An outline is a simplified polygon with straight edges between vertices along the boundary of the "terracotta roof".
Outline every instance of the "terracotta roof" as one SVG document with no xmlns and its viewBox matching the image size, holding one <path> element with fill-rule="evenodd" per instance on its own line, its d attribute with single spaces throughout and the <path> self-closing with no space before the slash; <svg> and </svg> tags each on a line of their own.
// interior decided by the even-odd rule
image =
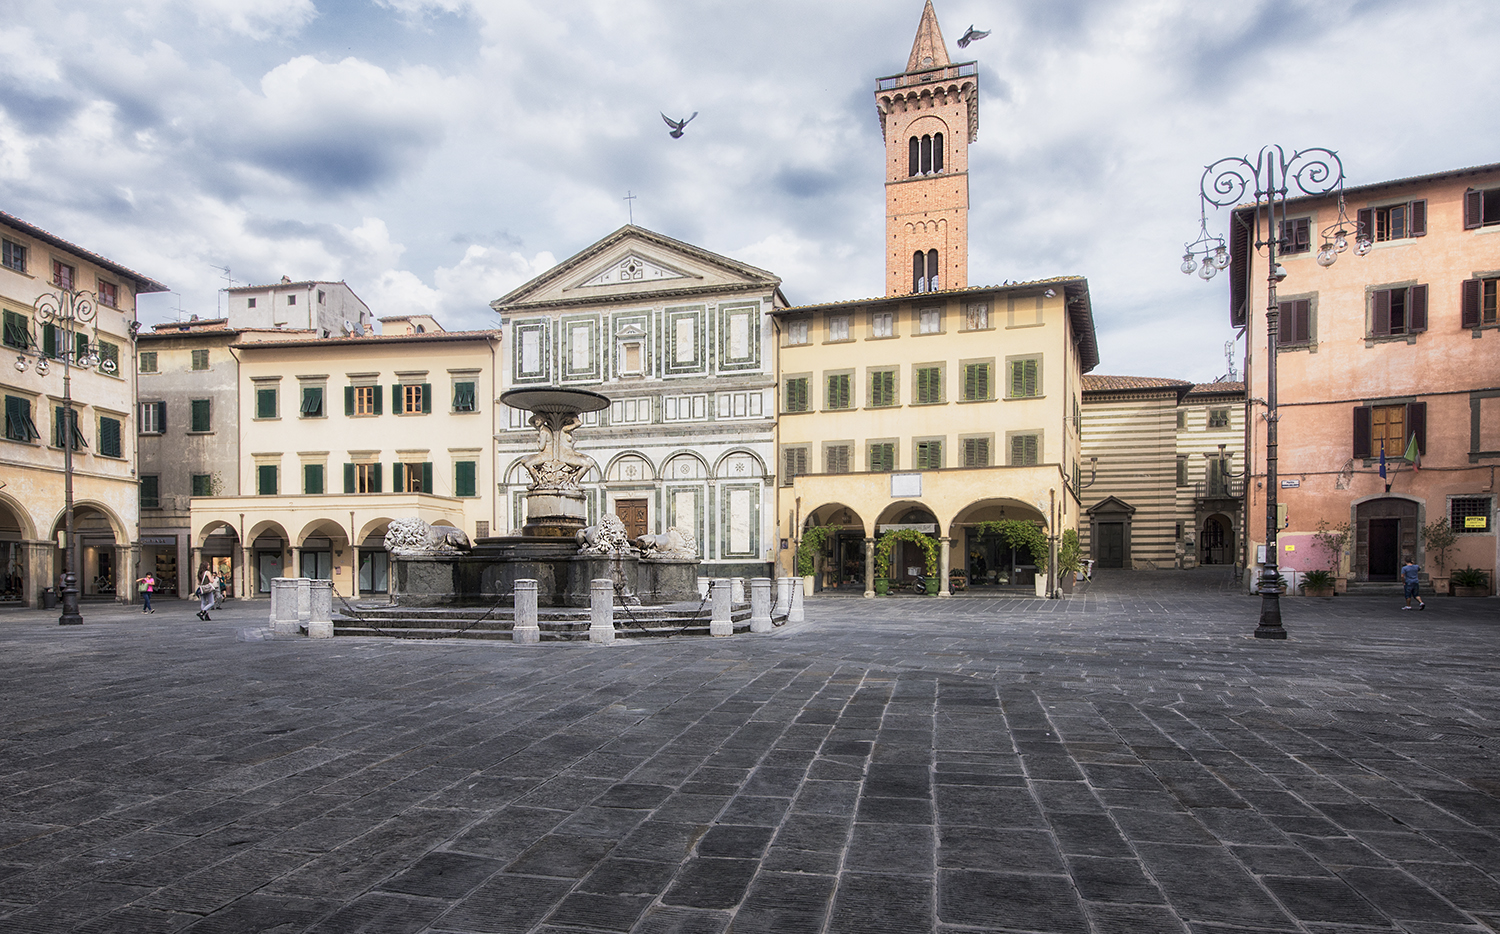
<svg viewBox="0 0 1500 934">
<path fill-rule="evenodd" d="M 108 259 L 0 210 L 0 221 L 20 231 L 88 259 L 97 265 L 133 282 L 136 294 L 141 294 L 170 291 L 167 286 Z"/>
<path fill-rule="evenodd" d="M 1138 391 L 1158 389 L 1164 390 L 1171 389 L 1179 392 L 1190 391 L 1194 384 L 1189 381 L 1164 378 L 1085 374 L 1082 378 L 1082 387 L 1084 392 L 1107 392 Z"/>
<path fill-rule="evenodd" d="M 327 285 L 340 284 L 346 284 L 341 281 L 329 280 L 300 280 L 298 281 L 279 281 L 271 284 L 235 286 L 225 289 L 226 292 L 256 291 L 269 289 L 303 287 L 321 284 Z"/>
<path fill-rule="evenodd" d="M 1219 382 L 1194 384 L 1188 395 L 1231 394 L 1244 394 L 1246 390 L 1246 384 L 1242 381 L 1231 382 L 1226 380 Z"/>
</svg>

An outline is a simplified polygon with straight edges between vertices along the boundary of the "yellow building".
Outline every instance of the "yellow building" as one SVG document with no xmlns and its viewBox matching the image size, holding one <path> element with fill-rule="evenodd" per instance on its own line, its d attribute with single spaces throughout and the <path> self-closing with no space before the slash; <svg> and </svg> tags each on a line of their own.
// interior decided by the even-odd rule
<svg viewBox="0 0 1500 934">
<path fill-rule="evenodd" d="M 939 537 L 940 582 L 946 594 L 950 569 L 963 569 L 971 585 L 1032 587 L 1035 563 L 979 529 L 982 522 L 1010 519 L 1038 521 L 1053 535 L 1078 524 L 1079 413 L 1082 373 L 1098 364 L 1087 283 L 1081 277 L 802 307 L 778 311 L 781 493 L 778 510 L 783 538 L 781 570 L 791 573 L 791 550 L 808 526 L 837 526 L 819 569 L 824 586 L 859 588 L 873 596 L 875 536 L 904 527 Z M 908 581 L 920 564 L 915 546 L 897 545 L 889 576 Z"/>
<path fill-rule="evenodd" d="M 1038 556 L 1005 545 L 984 522 L 1027 519 L 1043 525 L 1054 549 L 1061 531 L 1078 527 L 1079 416 L 1082 375 L 1098 364 L 1088 284 L 1082 277 L 967 288 L 968 147 L 977 135 L 979 99 L 976 63 L 951 63 L 930 1 L 924 7 L 905 73 L 878 79 L 874 96 L 886 145 L 886 297 L 797 307 L 776 311 L 778 350 L 779 568 L 794 571 L 794 552 L 806 528 L 831 527 L 814 569 L 823 586 L 876 591 L 876 535 L 906 529 L 938 538 L 939 593 L 948 594 L 950 571 L 963 571 L 969 586 L 1033 587 Z M 925 551 L 919 542 L 895 544 L 888 577 L 899 584 L 923 572 Z"/>
<path fill-rule="evenodd" d="M 204 545 L 213 537 L 231 536 L 238 553 L 231 566 L 241 596 L 266 595 L 272 578 L 291 575 L 334 580 L 336 591 L 344 596 L 386 592 L 388 565 L 383 539 L 390 520 L 414 516 L 433 524 L 460 528 L 472 538 L 490 536 L 495 520 L 494 436 L 497 429 L 500 334 L 496 331 L 444 332 L 428 327 L 422 333 L 336 338 L 259 332 L 230 346 L 239 361 L 239 496 L 195 496 L 191 502 L 194 574 L 205 561 Z"/>
<path fill-rule="evenodd" d="M 137 294 L 167 290 L 163 285 L 12 216 L 0 212 L 0 309 L 3 313 L 4 368 L 0 368 L 0 390 L 5 402 L 5 429 L 0 441 L 0 599 L 40 607 L 45 589 L 58 586 L 63 567 L 62 531 L 65 526 L 65 498 L 63 410 L 65 355 L 76 429 L 72 444 L 75 537 L 78 548 L 78 588 L 82 597 L 133 601 L 138 515 L 134 410 L 136 372 L 132 364 Z M 66 325 L 37 311 L 37 301 L 53 301 L 69 293 L 78 295 L 81 320 L 68 341 Z"/>
</svg>

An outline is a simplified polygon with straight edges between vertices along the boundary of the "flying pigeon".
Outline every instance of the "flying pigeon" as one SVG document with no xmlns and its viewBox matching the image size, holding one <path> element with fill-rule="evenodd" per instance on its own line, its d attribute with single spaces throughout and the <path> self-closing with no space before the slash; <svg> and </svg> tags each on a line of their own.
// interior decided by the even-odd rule
<svg viewBox="0 0 1500 934">
<path fill-rule="evenodd" d="M 669 135 L 674 139 L 682 137 L 686 125 L 698 115 L 695 111 L 691 116 L 684 120 L 680 121 L 676 121 L 668 117 L 663 113 L 661 114 L 662 118 L 671 129 Z"/>
<path fill-rule="evenodd" d="M 977 31 L 972 24 L 971 24 L 963 36 L 959 38 L 957 43 L 960 48 L 966 48 L 972 41 L 976 41 L 984 38 L 990 34 L 990 31 Z"/>
</svg>

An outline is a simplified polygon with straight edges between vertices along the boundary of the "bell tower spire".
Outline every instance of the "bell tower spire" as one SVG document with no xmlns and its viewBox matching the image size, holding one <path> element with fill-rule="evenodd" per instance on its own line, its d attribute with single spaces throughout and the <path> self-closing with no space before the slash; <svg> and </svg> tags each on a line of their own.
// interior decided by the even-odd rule
<svg viewBox="0 0 1500 934">
<path fill-rule="evenodd" d="M 886 205 L 887 295 L 896 295 L 967 287 L 968 146 L 978 137 L 978 78 L 976 62 L 952 64 L 931 0 L 926 0 L 905 72 L 878 80 L 875 94 L 886 150 Z"/>
</svg>

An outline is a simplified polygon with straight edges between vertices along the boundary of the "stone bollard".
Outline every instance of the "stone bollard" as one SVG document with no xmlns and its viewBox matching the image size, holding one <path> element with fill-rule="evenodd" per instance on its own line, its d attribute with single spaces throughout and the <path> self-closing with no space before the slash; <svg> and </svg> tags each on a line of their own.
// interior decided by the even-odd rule
<svg viewBox="0 0 1500 934">
<path fill-rule="evenodd" d="M 804 606 L 804 595 L 805 591 L 800 581 L 792 589 L 790 606 L 787 618 L 788 623 L 795 623 L 804 621 L 805 617 Z"/>
<path fill-rule="evenodd" d="M 300 623 L 306 623 L 310 618 L 310 589 L 311 579 L 299 577 L 295 579 L 297 590 L 297 618 Z"/>
<path fill-rule="evenodd" d="M 538 581 L 530 579 L 520 579 L 515 582 L 514 597 L 514 620 L 512 632 L 512 642 L 522 644 L 535 644 L 540 642 L 540 631 L 538 625 Z"/>
<path fill-rule="evenodd" d="M 298 630 L 297 597 L 297 583 L 295 579 L 285 578 L 273 578 L 271 582 L 271 628 L 275 635 L 296 635 Z"/>
<path fill-rule="evenodd" d="M 800 579 L 792 577 L 781 577 L 776 579 L 776 602 L 771 614 L 776 617 L 784 617 L 789 614 L 792 597 L 792 589 L 794 584 L 800 584 Z"/>
<path fill-rule="evenodd" d="M 731 587 L 731 605 L 744 605 L 747 601 L 745 583 L 744 577 L 730 577 Z"/>
<path fill-rule="evenodd" d="M 772 581 L 768 578 L 757 577 L 750 580 L 751 596 L 750 602 L 751 606 L 750 631 L 758 633 L 770 632 L 773 628 L 771 618 L 771 597 Z"/>
<path fill-rule="evenodd" d="M 700 599 L 708 597 L 710 590 L 710 580 L 705 578 L 699 577 L 697 583 Z"/>
<path fill-rule="evenodd" d="M 614 595 L 613 580 L 607 578 L 592 580 L 590 590 L 590 623 L 589 636 L 590 642 L 604 644 L 612 643 L 615 638 L 613 614 L 613 601 Z"/>
<path fill-rule="evenodd" d="M 308 636 L 314 638 L 332 638 L 334 634 L 332 617 L 333 605 L 333 584 L 331 580 L 310 580 L 304 582 L 308 584 L 309 603 Z"/>
<path fill-rule="evenodd" d="M 731 613 L 731 582 L 727 579 L 718 578 L 711 581 L 710 592 L 711 611 L 710 636 L 733 636 L 733 625 Z"/>
</svg>

